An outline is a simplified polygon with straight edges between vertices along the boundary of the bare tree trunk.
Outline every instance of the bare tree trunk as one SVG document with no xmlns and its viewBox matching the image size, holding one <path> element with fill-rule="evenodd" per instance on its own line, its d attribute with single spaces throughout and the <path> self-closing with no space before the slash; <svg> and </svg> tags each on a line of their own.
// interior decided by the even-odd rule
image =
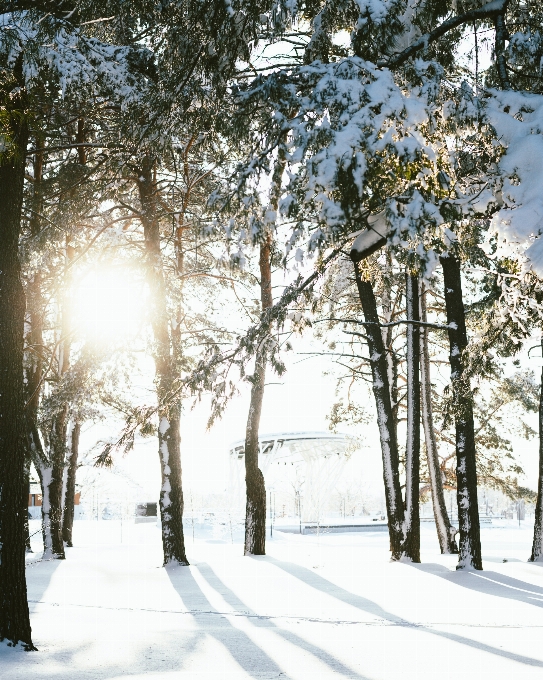
<svg viewBox="0 0 543 680">
<path fill-rule="evenodd" d="M 68 406 L 66 403 L 52 420 L 49 438 L 49 466 L 42 468 L 42 508 L 44 531 L 49 533 L 50 537 L 48 537 L 44 546 L 44 558 L 65 559 L 64 543 L 62 537 L 63 509 L 63 490 L 66 450 Z"/>
<path fill-rule="evenodd" d="M 25 553 L 33 553 L 30 538 L 29 517 L 28 506 L 24 517 L 25 529 Z M 28 455 L 26 457 L 25 481 L 25 485 L 28 491 L 28 498 L 30 495 L 30 474 L 29 470 L 30 466 L 30 459 Z"/>
<path fill-rule="evenodd" d="M 50 428 L 49 455 L 44 455 L 40 441 L 38 450 L 36 441 L 30 448 L 36 455 L 34 462 L 39 475 L 42 491 L 42 529 L 45 560 L 54 557 L 64 558 L 64 547 L 61 535 L 62 509 L 62 482 L 64 471 L 65 428 L 67 407 L 62 407 L 60 411 L 52 420 Z M 28 285 L 27 335 L 26 342 L 28 349 L 25 363 L 26 403 L 26 422 L 28 429 L 27 435 L 31 440 L 35 440 L 42 381 L 43 371 L 43 321 L 45 302 L 43 297 L 41 272 L 36 271 Z M 44 161 L 42 152 L 34 156 L 33 166 L 34 178 L 32 185 L 32 216 L 30 222 L 30 230 L 33 237 L 37 237 L 41 229 L 41 216 L 43 208 L 42 184 Z M 65 337 L 61 342 L 58 370 L 60 376 L 68 367 L 69 344 Z M 43 147 L 43 139 L 38 136 L 35 141 L 37 147 Z M 67 325 L 63 315 L 63 326 Z"/>
<path fill-rule="evenodd" d="M 429 473 L 434 515 L 436 527 L 440 548 L 442 554 L 458 554 L 458 549 L 455 538 L 457 532 L 456 528 L 452 526 L 447 512 L 444 494 L 442 473 L 439 462 L 439 458 L 433 420 L 430 365 L 430 360 L 428 342 L 428 328 L 422 325 L 420 333 L 421 390 L 422 416 L 426 448 L 427 462 Z M 420 306 L 421 310 L 421 321 L 427 322 L 425 291 L 424 284 L 421 284 Z"/>
<path fill-rule="evenodd" d="M 256 353 L 249 412 L 247 422 L 245 444 L 246 504 L 245 537 L 244 555 L 265 555 L 266 506 L 266 493 L 263 475 L 258 465 L 259 447 L 259 427 L 263 402 L 267 357 L 267 349 L 264 343 Z M 263 312 L 273 305 L 271 281 L 271 234 L 268 234 L 265 241 L 260 248 L 260 273 L 261 303 Z"/>
<path fill-rule="evenodd" d="M 537 500 L 535 512 L 533 541 L 532 552 L 529 561 L 535 562 L 539 561 L 543 561 L 543 369 L 542 367 L 539 409 L 539 472 Z M 541 340 L 542 354 L 543 352 L 543 334 Z"/>
<path fill-rule="evenodd" d="M 360 300 L 366 324 L 365 326 L 373 380 L 373 390 L 375 399 L 383 463 L 383 474 L 392 560 L 399 560 L 402 555 L 404 509 L 399 478 L 399 463 L 398 448 L 393 416 L 385 350 L 377 310 L 376 300 L 371 282 L 363 279 L 359 271 L 358 265 L 354 262 L 356 281 Z"/>
<path fill-rule="evenodd" d="M 22 642 L 28 649 L 33 649 L 27 597 L 25 566 L 25 515 L 28 511 L 28 488 L 26 484 L 25 467 L 23 356 L 25 305 L 18 254 L 28 130 L 21 94 L 6 95 L 5 88 L 2 93 L 7 100 L 5 124 L 10 126 L 10 147 L 3 151 L 0 166 L 0 424 L 0 640 L 6 639 L 12 643 Z"/>
<path fill-rule="evenodd" d="M 138 177 L 138 188 L 141 206 L 141 218 L 143 226 L 147 259 L 147 279 L 150 291 L 151 319 L 155 344 L 154 351 L 157 397 L 159 405 L 159 418 L 158 439 L 162 481 L 160 500 L 164 565 L 175 563 L 182 565 L 188 565 L 185 549 L 183 525 L 183 508 L 184 508 L 180 451 L 180 403 L 161 406 L 169 395 L 176 376 L 175 357 L 173 353 L 167 304 L 167 293 L 162 260 L 159 222 L 157 217 L 156 194 L 156 183 L 153 177 L 153 160 L 145 156 Z"/>
<path fill-rule="evenodd" d="M 79 452 L 79 444 L 81 428 L 81 424 L 76 421 L 71 432 L 70 453 L 68 463 L 66 487 L 64 503 L 64 511 L 62 532 L 64 540 L 68 547 L 73 547 L 72 534 L 73 529 L 75 496 L 76 477 Z"/>
<path fill-rule="evenodd" d="M 385 348 L 385 356 L 387 361 L 389 385 L 391 394 L 391 403 L 393 420 L 393 424 L 397 439 L 399 406 L 398 373 L 398 357 L 394 347 L 393 326 L 382 328 L 383 341 Z M 393 303 L 391 296 L 391 286 L 385 275 L 384 280 L 382 300 L 381 299 L 382 315 L 385 323 L 392 322 Z M 387 250 L 386 253 L 387 269 L 391 276 L 393 266 L 391 253 Z"/>
<path fill-rule="evenodd" d="M 69 412 L 69 403 L 64 401 L 53 416 L 50 424 L 49 437 L 49 456 L 50 468 L 47 472 L 48 489 L 44 493 L 43 498 L 47 497 L 49 505 L 49 525 L 51 552 L 51 557 L 59 559 L 65 559 L 65 553 L 63 537 L 63 499 Z M 67 234 L 66 238 L 65 251 L 65 279 L 64 284 L 65 294 L 62 302 L 60 340 L 58 347 L 58 375 L 61 380 L 70 369 L 71 333 L 71 308 L 69 296 L 70 263 L 74 255 L 74 250 L 71 244 L 71 235 Z"/>
<path fill-rule="evenodd" d="M 27 329 L 26 342 L 27 350 L 25 361 L 26 408 L 27 424 L 36 425 L 42 383 L 44 342 L 43 337 L 43 320 L 45 303 L 43 298 L 41 273 L 38 269 L 33 275 L 27 286 Z M 43 207 L 43 195 L 42 188 L 44 160 L 42 151 L 34 156 L 33 165 L 34 180 L 32 184 L 32 213 L 29 223 L 31 236 L 37 240 L 41 229 L 41 218 Z M 37 148 L 42 148 L 44 144 L 43 138 L 37 135 L 34 141 Z"/>
<path fill-rule="evenodd" d="M 259 428 L 264 394 L 267 359 L 266 339 L 256 351 L 249 410 L 246 429 L 245 448 L 246 492 L 246 511 L 244 555 L 265 555 L 266 492 L 264 478 L 258 465 L 259 447 Z M 261 309 L 263 314 L 273 306 L 271 263 L 274 225 L 268 225 L 264 240 L 260 246 L 259 268 L 260 273 Z M 285 154 L 284 138 L 278 148 L 278 156 L 275 164 L 270 187 L 270 206 L 276 215 L 282 187 L 282 179 L 285 167 L 286 152 Z"/>
<path fill-rule="evenodd" d="M 420 376 L 419 371 L 420 343 L 419 339 L 420 327 L 419 323 L 408 323 L 406 331 L 407 339 L 407 422 L 405 507 L 404 534 L 402 550 L 402 558 L 416 563 L 420 563 L 420 519 L 419 515 L 420 477 Z M 406 302 L 407 320 L 419 322 L 418 276 L 406 272 Z"/>
<path fill-rule="evenodd" d="M 449 254 L 440 258 L 443 270 L 445 298 L 450 349 L 450 360 L 456 434 L 457 476 L 457 497 L 460 540 L 459 545 L 459 561 L 456 569 L 482 569 L 482 565 L 477 490 L 476 455 L 472 397 L 469 381 L 464 374 L 463 354 L 467 347 L 467 335 L 465 323 L 465 314 L 462 291 L 460 262 L 455 256 Z"/>
<path fill-rule="evenodd" d="M 39 475 L 42 488 L 42 530 L 44 546 L 44 558 L 49 559 L 53 557 L 64 558 L 64 547 L 61 534 L 62 512 L 62 483 L 64 471 L 64 460 L 67 404 L 53 418 L 50 426 L 49 455 L 45 456 L 40 444 L 40 455 L 33 459 Z M 26 411 L 26 422 L 30 431 L 27 436 L 35 439 L 36 433 L 32 431 L 37 425 L 38 412 L 43 374 L 43 319 L 45 303 L 43 298 L 41 273 L 37 270 L 28 285 L 28 304 L 27 319 L 28 323 L 27 344 L 28 348 L 25 365 L 26 393 L 27 400 Z M 34 158 L 33 167 L 34 175 L 32 203 L 33 208 L 30 229 L 33 237 L 37 237 L 41 228 L 41 215 L 43 208 L 42 183 L 44 162 L 42 153 L 37 153 Z M 65 314 L 63 314 L 63 322 L 62 339 L 59 347 L 58 372 L 60 377 L 68 368 L 69 342 L 65 336 L 66 324 Z M 41 137 L 36 137 L 36 147 L 43 147 L 43 141 Z M 35 444 L 34 453 L 38 450 Z"/>
<path fill-rule="evenodd" d="M 64 541 L 63 536 L 65 483 L 68 425 L 70 406 L 67 400 L 63 402 L 51 420 L 49 439 L 49 457 L 50 465 L 47 471 L 48 489 L 43 491 L 43 499 L 47 495 L 49 507 L 48 526 L 44 523 L 44 531 L 49 531 L 50 535 L 47 541 L 47 548 L 51 547 L 51 556 L 60 559 L 65 559 Z M 67 233 L 65 244 L 64 294 L 62 302 L 61 315 L 61 325 L 58 362 L 58 374 L 61 380 L 70 368 L 71 336 L 72 330 L 71 326 L 72 314 L 70 294 L 71 270 L 71 263 L 75 254 L 71 233 Z M 79 144 L 85 142 L 85 131 L 83 118 L 78 120 L 76 139 Z M 81 145 L 78 149 L 78 161 L 83 166 L 86 162 L 86 150 Z M 73 506 L 71 510 L 72 517 L 70 523 L 70 546 L 71 544 L 71 531 L 73 520 Z M 48 548 L 43 555 L 49 554 Z M 70 438 L 74 435 L 72 430 Z"/>
<path fill-rule="evenodd" d="M 25 343 L 27 350 L 24 358 L 25 414 L 28 466 L 33 462 L 38 472 L 43 458 L 43 451 L 40 444 L 40 457 L 34 441 L 36 435 L 38 411 L 42 383 L 43 367 L 43 323 L 44 303 L 42 291 L 42 279 L 40 271 L 35 271 L 27 285 L 27 304 L 25 324 L 27 331 L 25 338 Z M 32 200 L 32 213 L 29 223 L 31 236 L 36 239 L 41 229 L 41 217 L 43 206 L 42 181 L 43 177 L 43 152 L 34 155 L 33 164 Z M 35 148 L 42 148 L 44 144 L 41 137 L 35 137 Z M 30 537 L 27 541 L 27 553 L 30 549 Z"/>
</svg>

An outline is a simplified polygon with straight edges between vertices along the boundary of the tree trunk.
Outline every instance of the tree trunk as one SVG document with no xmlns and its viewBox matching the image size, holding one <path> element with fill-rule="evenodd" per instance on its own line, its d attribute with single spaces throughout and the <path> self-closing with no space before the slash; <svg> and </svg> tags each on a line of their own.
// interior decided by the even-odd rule
<svg viewBox="0 0 543 680">
<path fill-rule="evenodd" d="M 365 326 L 373 381 L 373 390 L 375 399 L 383 463 L 383 474 L 392 560 L 399 560 L 402 554 L 404 510 L 399 478 L 399 461 L 397 440 L 393 417 L 385 351 L 379 320 L 376 301 L 371 282 L 363 279 L 355 262 L 355 275 L 360 300 L 366 324 Z"/>
<path fill-rule="evenodd" d="M 266 492 L 264 478 L 258 464 L 259 448 L 259 428 L 264 394 L 267 359 L 267 343 L 265 339 L 257 350 L 255 358 L 255 368 L 252 380 L 251 397 L 246 429 L 245 448 L 246 498 L 246 511 L 244 555 L 265 555 Z M 260 246 L 259 262 L 260 276 L 261 308 L 263 314 L 273 306 L 271 263 L 274 223 L 267 226 L 264 239 Z M 276 216 L 282 188 L 282 180 L 286 162 L 285 137 L 278 146 L 278 156 L 275 164 L 270 187 L 270 208 Z"/>
<path fill-rule="evenodd" d="M 50 556 L 60 559 L 65 559 L 65 553 L 63 536 L 65 483 L 68 425 L 70 405 L 65 399 L 51 419 L 49 431 L 49 468 L 47 476 L 48 488 L 43 497 L 47 494 L 49 509 L 48 523 L 44 522 L 44 531 L 50 533 L 47 542 L 47 549 L 43 554 L 49 556 L 49 545 L 51 549 Z M 72 307 L 70 298 L 71 286 L 71 263 L 75 255 L 75 249 L 73 245 L 73 233 L 66 233 L 65 248 L 64 294 L 62 299 L 60 340 L 58 346 L 58 376 L 60 381 L 70 369 L 70 356 L 72 341 Z M 84 141 L 84 122 L 79 118 L 76 138 L 79 144 Z M 79 147 L 78 155 L 81 165 L 86 163 L 85 147 Z M 37 290 L 38 300 L 42 299 L 41 290 Z M 76 193 L 74 188 L 71 193 Z"/>
<path fill-rule="evenodd" d="M 538 561 L 543 561 L 543 369 L 542 367 L 539 409 L 539 475 L 537 500 L 535 512 L 533 541 L 532 552 L 529 561 L 535 562 Z M 542 355 L 543 353 L 543 335 L 541 339 Z"/>
<path fill-rule="evenodd" d="M 176 376 L 176 362 L 173 354 L 167 303 L 167 294 L 162 260 L 159 222 L 157 217 L 156 194 L 156 183 L 153 177 L 153 161 L 146 156 L 139 172 L 138 179 L 138 188 L 141 206 L 141 219 L 144 229 L 145 246 L 147 259 L 147 280 L 150 291 L 151 319 L 154 337 L 154 353 L 159 419 L 158 439 L 162 481 L 160 503 L 164 565 L 175 563 L 182 565 L 189 565 L 185 552 L 183 524 L 183 507 L 182 476 L 180 452 L 180 404 L 171 404 L 166 407 L 160 406 L 169 395 Z"/>
<path fill-rule="evenodd" d="M 420 343 L 419 338 L 421 326 L 417 323 L 408 323 L 406 332 L 407 340 L 407 420 L 406 465 L 405 504 L 404 535 L 402 550 L 402 559 L 420 563 L 420 518 L 419 514 L 420 476 L 420 376 L 419 371 Z M 419 321 L 418 276 L 406 272 L 406 304 L 407 320 Z"/>
<path fill-rule="evenodd" d="M 76 477 L 79 451 L 79 443 L 81 428 L 81 424 L 77 422 L 74 425 L 71 433 L 70 454 L 68 461 L 67 477 L 64 504 L 63 526 L 62 530 L 63 538 L 68 547 L 73 547 L 72 534 L 73 529 L 75 496 Z"/>
<path fill-rule="evenodd" d="M 64 470 L 67 404 L 53 418 L 50 426 L 49 455 L 45 456 L 40 442 L 34 442 L 34 454 L 39 450 L 40 454 L 34 460 L 39 475 L 42 488 L 42 529 L 45 559 L 56 557 L 64 559 L 64 545 L 62 539 L 62 491 Z M 26 342 L 28 348 L 25 365 L 27 436 L 32 440 L 37 437 L 34 429 L 37 425 L 43 370 L 43 321 L 45 302 L 43 297 L 41 272 L 36 271 L 28 285 L 28 301 L 27 320 L 28 330 Z M 43 175 L 44 155 L 40 153 L 35 155 L 33 163 L 34 179 L 32 186 L 32 216 L 30 220 L 30 229 L 32 236 L 36 238 L 40 234 L 43 205 L 42 183 Z M 64 308 L 62 338 L 60 346 L 58 373 L 62 375 L 69 367 L 69 342 L 67 335 L 66 311 Z M 44 141 L 42 136 L 37 136 L 35 141 L 36 147 L 43 147 Z"/>
<path fill-rule="evenodd" d="M 5 639 L 13 643 L 21 642 L 29 649 L 33 649 L 27 597 L 25 569 L 25 515 L 28 511 L 28 488 L 25 475 L 23 352 L 25 298 L 20 276 L 18 249 L 21 221 L 26 150 L 28 138 L 26 118 L 22 110 L 8 111 L 11 139 L 8 149 L 3 152 L 0 167 L 0 428 L 0 640 Z M 16 104 L 16 96 L 9 104 Z"/>
<path fill-rule="evenodd" d="M 36 424 L 42 383 L 43 367 L 43 352 L 44 348 L 43 335 L 43 322 L 45 302 L 43 297 L 41 272 L 36 270 L 27 285 L 27 329 L 26 342 L 27 350 L 25 361 L 26 406 L 27 422 Z M 41 229 L 41 218 L 43 207 L 43 193 L 42 188 L 44 160 L 43 162 L 43 153 L 39 153 L 34 156 L 33 167 L 34 180 L 32 184 L 32 213 L 29 222 L 31 236 L 37 240 Z M 37 148 L 42 148 L 45 144 L 43 136 L 36 136 L 34 143 Z"/>
<path fill-rule="evenodd" d="M 394 335 L 392 326 L 382 328 L 382 332 L 388 369 L 388 377 L 391 396 L 391 400 L 393 423 L 397 440 L 398 425 L 399 401 L 398 378 L 399 359 L 394 347 Z M 385 323 L 392 323 L 393 302 L 391 298 L 391 287 L 390 280 L 393 268 L 392 255 L 387 249 L 386 256 L 387 268 L 390 279 L 385 274 L 383 284 L 383 292 L 381 302 L 382 316 Z"/>
<path fill-rule="evenodd" d="M 259 427 L 263 401 L 267 359 L 267 349 L 264 342 L 256 353 L 249 411 L 246 428 L 245 449 L 246 495 L 246 510 L 244 555 L 265 555 L 266 506 L 266 493 L 263 475 L 258 465 L 259 447 Z M 265 241 L 260 247 L 260 256 L 259 260 L 260 272 L 261 304 L 263 312 L 273 305 L 271 278 L 271 243 L 272 237 L 269 232 Z"/>
<path fill-rule="evenodd" d="M 25 551 L 28 555 L 28 553 L 33 553 L 30 537 L 29 518 L 28 507 L 24 516 L 25 532 Z M 26 456 L 25 483 L 27 490 L 28 496 L 30 496 L 30 476 L 29 471 L 30 465 L 28 456 Z"/>
<path fill-rule="evenodd" d="M 49 533 L 44 545 L 44 559 L 65 559 L 65 553 L 62 535 L 63 513 L 63 494 L 66 448 L 68 407 L 66 403 L 52 420 L 49 438 L 49 465 L 43 467 L 41 472 L 42 486 L 42 511 L 44 532 Z"/>
<path fill-rule="evenodd" d="M 40 460 L 34 440 L 36 435 L 38 410 L 42 383 L 43 367 L 43 325 L 44 303 L 42 291 L 42 279 L 40 271 L 35 271 L 28 282 L 26 289 L 26 298 L 27 304 L 25 324 L 27 331 L 25 338 L 26 354 L 24 358 L 25 414 L 28 468 L 33 461 L 37 470 L 40 466 Z M 43 153 L 39 153 L 34 156 L 33 167 L 32 198 L 32 212 L 29 222 L 31 236 L 37 239 L 41 226 L 41 217 L 43 205 L 42 183 L 43 175 Z M 42 148 L 44 144 L 43 137 L 35 137 L 34 144 L 37 148 Z M 27 552 L 29 552 L 30 542 L 28 537 L 27 544 Z M 43 453 L 40 441 L 40 452 Z"/>
<path fill-rule="evenodd" d="M 440 258 L 443 270 L 445 298 L 450 349 L 450 363 L 456 433 L 457 477 L 457 497 L 460 540 L 459 545 L 459 561 L 456 569 L 482 569 L 477 489 L 476 456 L 472 396 L 469 382 L 464 375 L 463 354 L 467 347 L 467 337 L 461 281 L 460 261 L 450 253 Z"/>
<path fill-rule="evenodd" d="M 48 490 L 49 509 L 49 528 L 51 535 L 52 556 L 59 559 L 65 559 L 63 535 L 64 484 L 66 468 L 67 439 L 69 414 L 69 402 L 64 400 L 51 420 L 49 439 L 50 478 Z M 65 293 L 62 301 L 61 318 L 61 336 L 58 348 L 58 376 L 61 380 L 70 369 L 71 335 L 72 331 L 71 322 L 72 315 L 69 295 L 71 274 L 70 265 L 75 253 L 71 240 L 71 234 L 67 233 L 65 247 L 65 266 L 64 287 Z"/>
<path fill-rule="evenodd" d="M 428 342 L 428 328 L 422 325 L 420 333 L 421 390 L 422 417 L 426 448 L 427 461 L 435 522 L 440 548 L 442 554 L 458 554 L 458 549 L 455 538 L 457 532 L 456 528 L 452 526 L 447 512 L 444 494 L 442 472 L 440 466 L 433 420 L 430 365 L 430 360 Z M 424 284 L 421 284 L 420 306 L 421 310 L 421 321 L 427 322 L 425 291 Z"/>
</svg>

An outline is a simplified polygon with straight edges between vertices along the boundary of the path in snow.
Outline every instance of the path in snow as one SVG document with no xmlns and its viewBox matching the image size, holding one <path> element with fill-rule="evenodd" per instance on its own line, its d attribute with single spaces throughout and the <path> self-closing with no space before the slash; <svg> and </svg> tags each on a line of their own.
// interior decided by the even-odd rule
<svg viewBox="0 0 543 680">
<path fill-rule="evenodd" d="M 190 530 L 187 545 L 191 567 L 161 568 L 159 530 L 153 525 L 123 525 L 123 541 L 119 522 L 75 522 L 74 542 L 66 561 L 37 562 L 28 566 L 28 582 L 34 640 L 40 651 L 29 654 L 0 645 L 0 679 L 5 680 L 158 680 L 280 678 L 296 680 L 346 678 L 365 680 L 416 680 L 543 678 L 543 565 L 526 564 L 531 538 L 530 527 L 483 528 L 484 573 L 455 573 L 456 557 L 439 555 L 433 525 L 422 525 L 423 565 L 389 564 L 386 533 L 335 534 L 316 536 L 275 533 L 266 557 L 243 558 L 241 544 L 202 534 L 193 542 Z"/>
</svg>

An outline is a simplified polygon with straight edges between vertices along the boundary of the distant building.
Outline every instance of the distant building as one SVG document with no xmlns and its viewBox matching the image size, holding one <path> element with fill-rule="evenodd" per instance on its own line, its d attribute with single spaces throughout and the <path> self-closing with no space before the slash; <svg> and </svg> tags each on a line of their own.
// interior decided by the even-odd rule
<svg viewBox="0 0 543 680">
<path fill-rule="evenodd" d="M 40 519 L 41 517 L 42 496 L 40 483 L 32 479 L 29 486 L 28 507 L 29 515 L 34 519 Z M 75 492 L 74 506 L 80 506 L 81 492 Z"/>
<path fill-rule="evenodd" d="M 264 476 L 267 490 L 293 499 L 296 513 L 303 522 L 318 521 L 323 515 L 324 510 L 346 464 L 353 452 L 359 448 L 358 443 L 352 438 L 345 435 L 310 431 L 312 432 L 280 433 L 260 436 L 259 466 Z M 232 444 L 229 450 L 230 470 L 230 484 L 229 489 L 238 505 L 242 506 L 245 492 L 244 471 L 244 440 Z"/>
</svg>

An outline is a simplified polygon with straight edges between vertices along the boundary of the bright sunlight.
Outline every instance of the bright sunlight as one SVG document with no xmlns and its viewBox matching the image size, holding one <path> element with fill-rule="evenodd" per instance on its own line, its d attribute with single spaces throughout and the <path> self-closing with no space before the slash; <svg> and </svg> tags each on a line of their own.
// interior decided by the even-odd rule
<svg viewBox="0 0 543 680">
<path fill-rule="evenodd" d="M 144 323 L 146 300 L 146 288 L 143 282 L 134 271 L 126 267 L 95 267 L 86 273 L 80 280 L 74 291 L 74 318 L 79 328 L 84 334 L 87 340 L 96 344 L 125 342 L 135 338 L 142 330 Z"/>
</svg>

